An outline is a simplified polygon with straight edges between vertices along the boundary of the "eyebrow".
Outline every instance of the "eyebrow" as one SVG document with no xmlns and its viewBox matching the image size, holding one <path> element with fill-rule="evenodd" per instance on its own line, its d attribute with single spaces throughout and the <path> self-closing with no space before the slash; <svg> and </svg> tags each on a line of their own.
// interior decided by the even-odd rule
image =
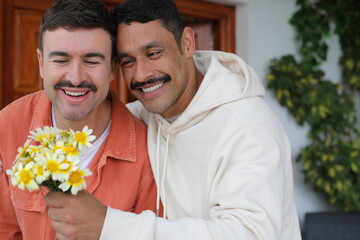
<svg viewBox="0 0 360 240">
<path fill-rule="evenodd" d="M 152 48 L 161 47 L 163 48 L 165 46 L 157 41 L 153 41 L 149 43 L 142 47 L 141 48 L 142 51 L 144 51 L 148 50 Z M 130 55 L 124 52 L 119 52 L 117 55 L 118 59 L 121 60 L 122 58 L 129 57 Z"/>
<path fill-rule="evenodd" d="M 67 57 L 70 55 L 64 52 L 58 51 L 53 51 L 48 54 L 49 58 L 57 56 L 62 56 Z"/>
<path fill-rule="evenodd" d="M 69 57 L 70 55 L 68 53 L 60 51 L 53 51 L 48 54 L 49 58 L 57 56 Z M 81 57 L 89 58 L 94 57 L 98 57 L 102 59 L 103 60 L 105 60 L 105 56 L 103 54 L 95 52 L 91 53 L 87 53 Z"/>
<path fill-rule="evenodd" d="M 87 58 L 94 57 L 98 57 L 102 59 L 103 60 L 105 60 L 105 56 L 104 55 L 100 53 L 95 52 L 93 53 L 88 53 L 83 56 Z"/>
<path fill-rule="evenodd" d="M 147 44 L 143 47 L 143 50 L 147 50 L 155 47 L 164 47 L 164 45 L 157 41 L 153 41 Z"/>
<path fill-rule="evenodd" d="M 124 58 L 130 56 L 128 54 L 120 52 L 120 53 L 117 54 L 118 59 L 120 60 Z"/>
</svg>

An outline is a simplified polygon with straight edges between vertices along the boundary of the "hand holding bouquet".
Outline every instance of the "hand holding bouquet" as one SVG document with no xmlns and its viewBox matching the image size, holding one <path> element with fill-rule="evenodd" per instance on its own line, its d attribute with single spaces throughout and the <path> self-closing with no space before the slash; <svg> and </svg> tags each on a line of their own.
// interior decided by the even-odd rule
<svg viewBox="0 0 360 240">
<path fill-rule="evenodd" d="M 90 143 L 97 138 L 91 134 L 92 130 L 85 126 L 82 131 L 64 130 L 46 126 L 42 129 L 38 127 L 35 131 L 31 131 L 29 137 L 23 147 L 18 148 L 18 153 L 14 162 L 12 169 L 5 172 L 10 176 L 12 184 L 23 190 L 26 188 L 30 191 L 38 190 L 42 185 L 52 191 L 56 191 L 71 192 L 74 196 L 82 189 L 86 189 L 86 183 L 83 177 L 91 175 L 90 169 L 81 169 L 80 155 L 93 145 Z M 31 145 L 32 140 L 38 143 L 35 145 Z"/>
</svg>

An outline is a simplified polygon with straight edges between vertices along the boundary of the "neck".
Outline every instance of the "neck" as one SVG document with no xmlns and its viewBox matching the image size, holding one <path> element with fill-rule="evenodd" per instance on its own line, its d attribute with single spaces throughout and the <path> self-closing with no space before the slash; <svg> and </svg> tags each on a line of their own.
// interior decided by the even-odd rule
<svg viewBox="0 0 360 240">
<path fill-rule="evenodd" d="M 190 82 L 190 84 L 184 92 L 182 96 L 174 103 L 173 102 L 172 108 L 167 110 L 166 112 L 162 113 L 162 116 L 167 119 L 169 119 L 173 117 L 181 114 L 188 106 L 194 97 L 198 90 L 204 77 L 194 66 L 194 69 L 191 74 L 188 75 L 192 77 L 192 79 Z"/>
<path fill-rule="evenodd" d="M 203 80 L 204 76 L 196 69 L 196 78 L 197 88 L 196 93 L 201 84 Z"/>
<path fill-rule="evenodd" d="M 58 128 L 63 129 L 72 129 L 75 131 L 81 131 L 86 124 L 93 131 L 93 135 L 95 135 L 97 139 L 102 135 L 111 119 L 111 103 L 109 99 L 107 99 L 95 109 L 87 116 L 81 119 L 77 120 L 69 120 L 64 118 L 55 107 L 54 112 L 56 123 Z"/>
</svg>

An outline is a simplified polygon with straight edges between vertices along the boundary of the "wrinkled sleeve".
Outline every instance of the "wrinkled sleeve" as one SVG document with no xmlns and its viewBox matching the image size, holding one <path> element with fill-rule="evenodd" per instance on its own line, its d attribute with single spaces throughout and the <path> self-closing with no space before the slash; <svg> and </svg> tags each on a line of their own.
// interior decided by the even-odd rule
<svg viewBox="0 0 360 240">
<path fill-rule="evenodd" d="M 156 217 L 154 213 L 147 211 L 140 214 L 130 213 L 108 208 L 101 239 L 154 239 L 158 240 L 209 239 L 241 239 L 248 240 L 253 239 L 260 240 L 279 239 L 296 240 L 301 239 L 297 223 L 297 217 L 292 204 L 292 199 L 287 199 L 286 195 L 292 192 L 292 186 L 289 143 L 280 138 L 267 129 L 258 129 L 263 127 L 255 125 L 237 129 L 226 137 L 214 148 L 214 157 L 219 165 L 212 168 L 213 179 L 211 195 L 207 204 L 211 205 L 208 219 L 186 217 L 176 220 L 168 220 Z M 290 210 L 290 214 L 284 213 Z"/>
<path fill-rule="evenodd" d="M 16 218 L 14 207 L 12 203 L 10 195 L 8 178 L 5 172 L 6 168 L 4 163 L 4 172 L 0 176 L 0 240 L 7 240 L 22 239 L 21 231 Z M 0 154 L 0 161 L 4 162 L 3 160 Z"/>
</svg>

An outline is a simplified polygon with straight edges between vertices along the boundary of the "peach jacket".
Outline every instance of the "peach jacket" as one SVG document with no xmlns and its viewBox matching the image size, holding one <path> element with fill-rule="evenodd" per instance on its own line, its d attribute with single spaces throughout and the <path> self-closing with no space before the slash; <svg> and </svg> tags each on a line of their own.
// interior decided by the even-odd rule
<svg viewBox="0 0 360 240">
<path fill-rule="evenodd" d="M 112 118 L 109 135 L 96 155 L 89 167 L 93 174 L 86 179 L 88 191 L 94 195 L 109 207 L 131 212 L 140 213 L 144 210 L 155 210 L 156 188 L 148 156 L 146 137 L 146 126 L 134 117 L 120 101 L 113 92 L 111 96 L 112 106 Z M 0 174 L 0 240 L 15 239 L 38 240 L 55 238 L 55 233 L 51 226 L 47 213 L 47 208 L 40 193 L 24 191 L 20 190 L 9 182 L 9 177 L 5 174 Z M 28 95 L 10 104 L 0 112 L 0 159 L 4 164 L 4 169 L 10 169 L 17 153 L 17 149 L 24 144 L 30 131 L 42 126 L 51 126 L 51 103 L 43 90 L 32 94 Z"/>
</svg>

